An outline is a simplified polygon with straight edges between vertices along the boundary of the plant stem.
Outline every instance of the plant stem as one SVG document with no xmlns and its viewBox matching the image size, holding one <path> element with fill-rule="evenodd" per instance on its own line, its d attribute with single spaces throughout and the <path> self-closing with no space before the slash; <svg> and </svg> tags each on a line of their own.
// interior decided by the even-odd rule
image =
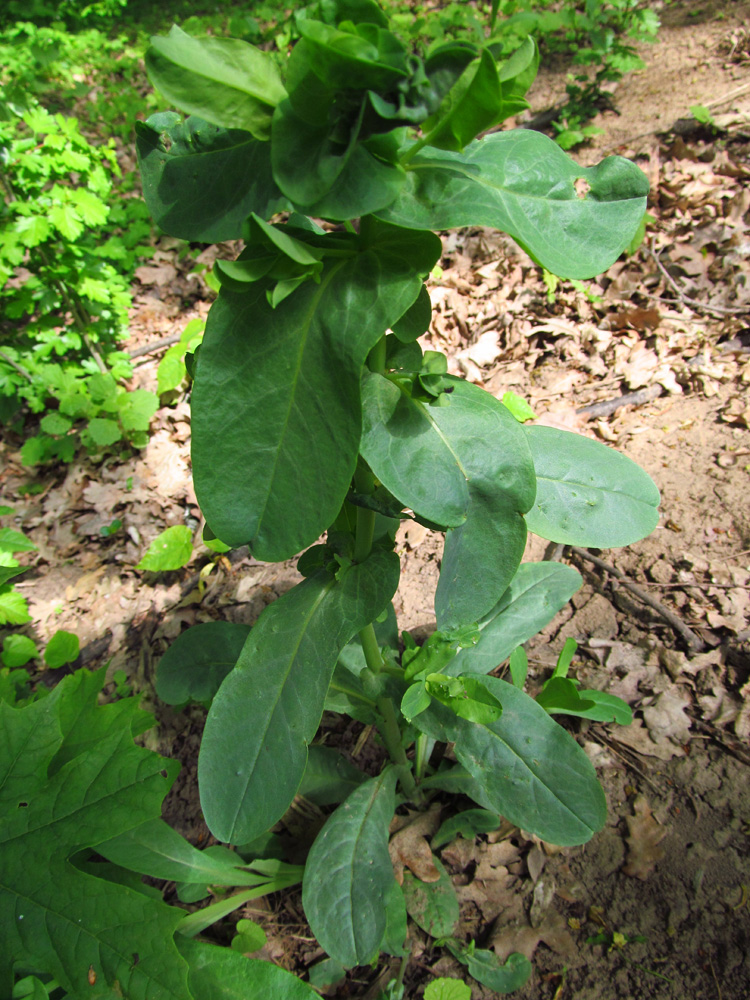
<svg viewBox="0 0 750 1000">
<path fill-rule="evenodd" d="M 374 672 L 372 673 L 379 674 L 382 670 L 384 665 L 382 656 L 379 647 L 373 624 L 369 623 L 359 634 L 368 668 Z"/>
<path fill-rule="evenodd" d="M 375 512 L 362 507 L 356 507 L 356 529 L 354 555 L 354 561 L 358 563 L 364 561 L 370 553 L 373 539 L 375 523 Z M 370 469 L 364 462 L 360 461 L 355 474 L 355 485 L 358 492 L 367 495 L 373 492 L 375 484 L 375 478 Z"/>
<path fill-rule="evenodd" d="M 409 761 L 401 742 L 401 734 L 395 709 L 392 699 L 387 697 L 381 697 L 377 703 L 378 710 L 383 720 L 381 731 L 384 743 L 391 758 L 398 767 L 400 782 L 405 793 L 409 798 L 413 797 L 417 789 Z"/>
</svg>

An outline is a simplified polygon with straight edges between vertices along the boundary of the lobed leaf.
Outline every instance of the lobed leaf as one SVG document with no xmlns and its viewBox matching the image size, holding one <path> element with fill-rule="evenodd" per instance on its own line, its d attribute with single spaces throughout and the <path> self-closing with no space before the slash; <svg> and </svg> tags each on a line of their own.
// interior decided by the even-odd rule
<svg viewBox="0 0 750 1000">
<path fill-rule="evenodd" d="M 612 156 L 589 168 L 580 167 L 544 134 L 518 129 L 493 134 L 471 144 L 461 153 L 423 148 L 409 162 L 406 182 L 395 201 L 375 214 L 382 219 L 407 228 L 440 230 L 470 226 L 487 226 L 505 231 L 547 269 L 563 277 L 588 278 L 603 272 L 613 263 L 629 243 L 645 212 L 648 183 L 641 169 L 625 159 Z M 574 182 L 584 180 L 590 187 L 584 198 L 578 195 Z"/>
</svg>

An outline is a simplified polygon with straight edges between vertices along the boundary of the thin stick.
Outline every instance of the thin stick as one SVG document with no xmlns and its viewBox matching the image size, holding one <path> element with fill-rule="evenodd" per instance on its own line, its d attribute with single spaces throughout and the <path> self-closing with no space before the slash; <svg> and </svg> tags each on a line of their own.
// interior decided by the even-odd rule
<svg viewBox="0 0 750 1000">
<path fill-rule="evenodd" d="M 174 334 L 163 338 L 151 344 L 144 345 L 135 349 L 129 353 L 130 358 L 133 359 L 151 353 L 153 353 L 163 348 L 168 347 L 179 342 L 181 338 L 181 334 Z"/>
<path fill-rule="evenodd" d="M 686 295 L 661 262 L 659 255 L 646 246 L 646 251 L 652 256 L 661 272 L 669 284 L 677 293 L 681 302 L 695 308 L 706 312 L 713 313 L 719 316 L 730 315 L 741 315 L 750 312 L 750 308 L 746 307 L 724 307 L 707 305 Z"/>
<path fill-rule="evenodd" d="M 696 652 L 701 652 L 705 650 L 705 644 L 701 638 L 680 619 L 677 615 L 642 588 L 630 580 L 616 568 L 590 553 L 586 549 L 575 546 L 570 546 L 571 551 L 583 559 L 589 561 L 615 578 L 624 587 L 635 595 L 645 604 L 653 609 L 679 633 L 689 647 Z"/>
<path fill-rule="evenodd" d="M 615 748 L 607 737 L 591 729 L 588 734 L 599 743 L 607 748 L 624 762 L 625 766 L 639 776 L 656 794 L 661 795 L 662 791 L 650 780 L 644 772 L 637 767 L 622 753 Z"/>
<path fill-rule="evenodd" d="M 577 409 L 576 413 L 595 418 L 609 416 L 622 406 L 629 405 L 640 405 L 653 400 L 664 394 L 664 390 L 661 385 L 657 384 L 631 393 L 625 394 L 620 397 L 587 405 Z"/>
<path fill-rule="evenodd" d="M 29 372 L 11 358 L 4 352 L 0 350 L 0 357 L 5 361 L 20 374 L 30 382 L 33 382 L 33 378 Z"/>
</svg>

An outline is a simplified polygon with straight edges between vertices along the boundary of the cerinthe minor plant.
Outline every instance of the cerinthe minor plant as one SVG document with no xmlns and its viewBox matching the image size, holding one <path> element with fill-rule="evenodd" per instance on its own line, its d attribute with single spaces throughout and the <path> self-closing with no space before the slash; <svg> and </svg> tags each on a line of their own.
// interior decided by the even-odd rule
<svg viewBox="0 0 750 1000">
<path fill-rule="evenodd" d="M 406 906 L 388 857 L 388 827 L 397 801 L 420 802 L 435 787 L 467 793 L 482 807 L 560 846 L 585 843 L 605 822 L 605 798 L 585 753 L 549 712 L 581 709 L 607 719 L 617 714 L 563 676 L 540 704 L 523 691 L 523 670 L 514 669 L 515 686 L 489 674 L 552 617 L 581 583 L 575 570 L 555 564 L 520 564 L 528 529 L 556 542 L 603 547 L 626 544 L 649 534 L 657 520 L 658 491 L 643 471 L 613 450 L 571 433 L 520 424 L 503 404 L 481 388 L 446 374 L 446 357 L 417 345 L 431 318 L 424 281 L 442 252 L 435 231 L 470 225 L 502 228 L 548 271 L 583 280 L 607 268 L 630 242 L 644 214 L 647 184 L 639 168 L 618 156 L 582 169 L 544 135 L 517 129 L 474 138 L 520 110 L 537 66 L 536 46 L 528 39 L 506 62 L 497 63 L 492 46 L 453 41 L 416 55 L 398 39 L 374 0 L 325 0 L 297 15 L 300 38 L 281 73 L 270 55 L 238 39 L 191 38 L 178 28 L 153 40 L 146 59 L 152 81 L 164 97 L 191 117 L 162 112 L 137 127 L 145 196 L 158 225 L 174 236 L 207 242 L 243 237 L 246 246 L 236 261 L 216 264 L 222 286 L 193 366 L 193 463 L 196 491 L 212 533 L 230 546 L 249 544 L 257 559 L 280 562 L 306 549 L 297 564 L 305 580 L 268 607 L 252 629 L 227 623 L 200 625 L 181 636 L 162 662 L 158 684 L 164 698 L 211 700 L 198 768 L 201 800 L 208 826 L 224 843 L 247 844 L 275 825 L 297 794 L 333 772 L 341 801 L 310 850 L 303 885 L 304 912 L 322 947 L 346 968 L 369 962 L 382 950 L 403 953 Z M 401 654 L 391 602 L 400 578 L 393 535 L 404 517 L 446 532 L 435 605 L 437 631 L 421 649 L 408 640 Z M 330 752 L 311 745 L 325 708 L 376 725 L 392 762 L 373 778 L 340 768 Z M 429 762 L 436 741 L 453 744 L 457 763 L 434 771 Z M 529 971 L 516 966 L 514 984 Z"/>
</svg>

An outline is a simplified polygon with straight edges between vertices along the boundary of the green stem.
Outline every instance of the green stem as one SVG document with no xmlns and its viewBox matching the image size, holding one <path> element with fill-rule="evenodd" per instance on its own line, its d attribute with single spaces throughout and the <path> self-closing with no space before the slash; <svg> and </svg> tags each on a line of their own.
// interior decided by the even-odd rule
<svg viewBox="0 0 750 1000">
<path fill-rule="evenodd" d="M 356 529 L 354 555 L 354 561 L 359 563 L 365 560 L 370 553 L 374 534 L 375 522 L 375 512 L 362 507 L 357 507 L 356 514 Z M 373 492 L 375 484 L 375 478 L 368 466 L 360 460 L 355 475 L 355 485 L 358 493 L 367 495 Z"/>
<path fill-rule="evenodd" d="M 381 732 L 386 749 L 399 770 L 399 776 L 402 787 L 407 797 L 412 798 L 417 790 L 410 764 L 401 742 L 401 734 L 395 709 L 392 699 L 385 697 L 378 699 L 377 706 L 383 721 Z"/>
<path fill-rule="evenodd" d="M 427 145 L 430 138 L 433 133 L 432 132 L 425 136 L 424 136 L 416 141 L 399 160 L 402 166 L 406 165 Z"/>
<path fill-rule="evenodd" d="M 344 227 L 347 232 L 357 235 L 357 231 L 353 224 L 349 219 L 344 222 Z"/>
<path fill-rule="evenodd" d="M 386 361 L 386 339 L 383 335 L 372 349 L 368 357 L 368 366 L 370 371 L 381 374 L 385 371 Z"/>
<path fill-rule="evenodd" d="M 382 671 L 384 664 L 375 632 L 373 624 L 371 622 L 358 634 L 363 648 L 366 662 L 368 667 L 373 673 L 378 674 Z"/>
</svg>

